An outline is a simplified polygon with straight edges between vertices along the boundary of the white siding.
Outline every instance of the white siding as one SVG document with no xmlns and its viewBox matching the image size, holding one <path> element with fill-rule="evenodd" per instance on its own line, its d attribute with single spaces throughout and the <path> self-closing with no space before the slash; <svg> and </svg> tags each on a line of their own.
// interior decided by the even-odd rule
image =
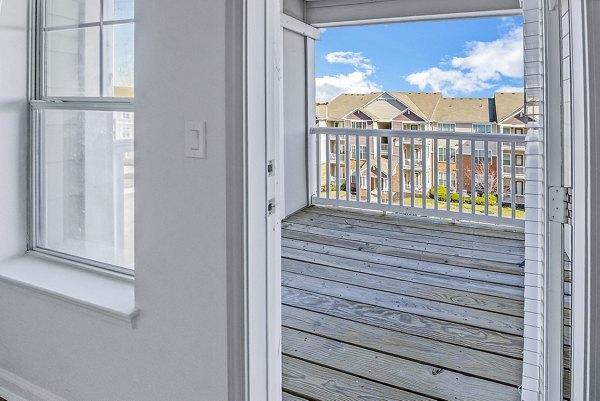
<svg viewBox="0 0 600 401">
<path fill-rule="evenodd" d="M 541 112 L 543 72 L 542 53 L 543 40 L 542 35 L 542 9 L 543 5 L 541 0 L 523 0 L 524 18 L 525 83 L 527 99 L 534 98 L 541 103 L 528 109 L 529 113 L 535 113 L 538 122 L 528 124 L 529 129 L 526 138 L 526 152 L 525 171 L 527 184 L 525 193 L 526 199 L 525 254 L 525 286 L 524 347 L 522 397 L 523 401 L 540 401 L 540 391 L 543 387 L 543 378 L 541 373 L 543 369 L 543 291 L 545 260 L 545 225 L 544 220 L 545 190 L 544 157 L 544 135 L 543 128 L 539 122 L 543 121 Z"/>
</svg>

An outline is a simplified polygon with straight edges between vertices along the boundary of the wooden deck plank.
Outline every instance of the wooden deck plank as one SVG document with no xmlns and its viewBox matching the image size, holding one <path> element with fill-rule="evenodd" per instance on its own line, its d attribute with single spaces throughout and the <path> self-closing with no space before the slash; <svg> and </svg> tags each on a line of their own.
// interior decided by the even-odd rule
<svg viewBox="0 0 600 401">
<path fill-rule="evenodd" d="M 499 272 L 524 275 L 523 267 L 519 267 L 518 263 L 492 262 L 488 262 L 450 254 L 432 253 L 420 250 L 402 248 L 386 245 L 375 244 L 364 241 L 359 241 L 336 237 L 335 235 L 321 235 L 300 231 L 285 229 L 282 232 L 282 238 L 314 242 L 326 245 L 331 245 L 336 247 L 353 249 L 366 252 L 399 258 L 418 260 L 422 262 L 432 262 L 438 264 L 443 264 Z"/>
<path fill-rule="evenodd" d="M 518 287 L 522 289 L 524 286 L 524 275 L 469 268 L 400 257 L 396 256 L 385 255 L 364 251 L 359 246 L 350 248 L 342 246 L 336 246 L 336 242 L 327 240 L 328 244 L 316 243 L 314 238 L 305 238 L 308 240 L 283 238 L 282 245 L 285 248 L 301 250 L 307 253 L 314 253 L 316 257 L 320 258 L 322 256 L 318 254 L 330 255 L 362 262 L 373 263 L 412 270 L 418 272 L 424 272 L 441 275 L 466 279 Z M 345 243 L 341 245 L 349 245 Z"/>
<path fill-rule="evenodd" d="M 320 226 L 285 222 L 281 224 L 284 231 L 294 231 L 305 233 L 350 240 L 364 243 L 365 244 L 397 248 L 405 252 L 417 253 L 421 259 L 425 255 L 432 260 L 450 260 L 459 265 L 475 267 L 492 262 L 503 265 L 514 265 L 518 266 L 524 259 L 524 255 L 515 255 L 454 247 L 447 245 L 441 245 L 404 240 L 378 236 L 340 229 L 322 228 Z"/>
<path fill-rule="evenodd" d="M 519 386 L 522 380 L 521 374 L 522 364 L 521 360 L 497 355 L 486 352 L 475 350 L 407 334 L 400 336 L 394 331 L 306 310 L 284 305 L 282 310 L 283 326 L 294 329 L 300 330 L 328 338 L 397 356 L 438 367 L 464 373 L 485 379 L 501 382 L 508 385 Z"/>
<path fill-rule="evenodd" d="M 282 393 L 282 401 L 308 401 L 307 399 L 303 398 L 287 393 L 284 390 Z M 284 370 L 283 374 L 283 377 L 285 377 L 286 373 Z M 284 368 L 285 370 L 285 362 L 284 364 Z"/>
<path fill-rule="evenodd" d="M 435 401 L 433 399 L 361 378 L 285 355 L 282 356 L 283 367 L 283 375 L 282 380 L 283 388 L 311 399 L 316 400 L 393 400 Z"/>
<path fill-rule="evenodd" d="M 371 399 L 384 400 L 408 400 L 421 399 L 494 401 L 519 399 L 518 387 L 522 380 L 524 272 L 520 265 L 524 257 L 523 230 L 472 223 L 454 224 L 448 220 L 390 215 L 341 208 L 311 207 L 292 216 L 282 223 L 282 307 L 283 391 L 287 401 Z M 570 344 L 570 334 L 565 332 L 565 344 Z M 566 359 L 571 347 L 565 345 Z M 410 395 L 398 396 L 398 390 Z"/>
<path fill-rule="evenodd" d="M 282 276 L 282 285 L 304 290 L 317 292 L 325 295 L 382 307 L 394 310 L 456 323 L 464 324 L 480 328 L 511 334 L 523 335 L 523 318 L 506 315 L 423 299 L 394 294 L 389 292 L 361 287 L 283 271 Z"/>
<path fill-rule="evenodd" d="M 458 248 L 472 250 L 477 250 L 494 254 L 506 254 L 524 257 L 524 247 L 522 242 L 514 240 L 514 244 L 508 245 L 489 243 L 484 243 L 477 241 L 477 238 L 471 235 L 469 240 L 452 238 L 452 234 L 446 233 L 445 236 L 435 236 L 430 234 L 432 230 L 428 231 L 423 230 L 419 233 L 407 233 L 390 230 L 381 230 L 381 224 L 371 223 L 367 222 L 370 226 L 354 223 L 361 220 L 351 220 L 347 218 L 323 215 L 297 214 L 285 220 L 289 223 L 295 223 L 315 227 L 363 234 L 378 237 L 382 237 L 424 244 Z"/>
<path fill-rule="evenodd" d="M 381 353 L 317 336 L 301 331 L 283 328 L 282 332 L 283 344 L 282 354 L 304 359 L 308 359 L 312 362 L 367 379 L 398 387 L 407 391 L 420 393 L 438 399 L 473 401 L 481 401 L 492 398 L 496 401 L 518 401 L 520 397 L 518 389 L 514 387 L 492 382 Z"/>
<path fill-rule="evenodd" d="M 288 259 L 282 259 L 282 269 L 287 272 L 293 273 L 303 276 L 309 276 L 393 293 L 407 297 L 412 297 L 440 302 L 444 303 L 520 317 L 524 316 L 523 301 L 502 298 L 481 294 L 475 294 L 463 291 L 404 281 L 359 272 L 351 271 Z"/>
<path fill-rule="evenodd" d="M 367 304 L 337 298 L 313 292 L 286 287 L 282 287 L 282 299 L 284 304 L 350 320 L 409 334 L 445 342 L 461 346 L 516 358 L 522 358 L 523 346 L 523 337 L 498 332 L 430 318 Z"/>
<path fill-rule="evenodd" d="M 355 218 L 388 224 L 416 227 L 441 231 L 464 233 L 476 235 L 519 240 L 524 240 L 524 230 L 520 228 L 505 226 L 497 226 L 486 224 L 477 223 L 459 222 L 437 218 L 417 217 L 405 215 L 400 215 L 388 214 L 384 215 L 380 212 L 356 209 L 348 209 L 317 206 L 310 206 L 299 213 L 306 213 L 316 211 L 326 214 L 335 215 L 340 214 L 351 215 Z"/>
<path fill-rule="evenodd" d="M 437 230 L 437 225 L 428 220 L 429 224 L 425 227 L 396 224 L 389 224 L 386 216 L 383 221 L 374 221 L 371 219 L 366 219 L 357 214 L 334 210 L 323 210 L 320 208 L 308 208 L 300 212 L 291 216 L 287 220 L 300 216 L 306 218 L 313 218 L 319 220 L 338 222 L 343 222 L 359 227 L 374 228 L 384 232 L 392 232 L 410 235 L 425 235 L 429 237 L 449 238 L 471 242 L 474 240 L 473 234 L 464 232 Z M 523 239 L 508 239 L 497 236 L 484 236 L 478 235 L 476 238 L 478 244 L 485 244 L 505 246 L 523 246 Z"/>
<path fill-rule="evenodd" d="M 339 268 L 363 273 L 367 273 L 400 280 L 465 291 L 477 294 L 485 294 L 497 297 L 513 299 L 522 302 L 524 297 L 524 292 L 523 288 L 492 283 L 481 281 L 477 281 L 471 278 L 468 279 L 439 274 L 424 272 L 381 264 L 367 262 L 321 253 L 311 252 L 293 248 L 282 247 L 282 256 L 288 260 L 295 260 Z"/>
</svg>

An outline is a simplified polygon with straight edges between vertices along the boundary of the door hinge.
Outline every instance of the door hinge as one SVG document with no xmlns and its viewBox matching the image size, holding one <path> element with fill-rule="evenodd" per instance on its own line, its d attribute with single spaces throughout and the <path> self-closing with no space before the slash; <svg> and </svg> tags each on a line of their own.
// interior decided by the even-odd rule
<svg viewBox="0 0 600 401">
<path fill-rule="evenodd" d="M 571 188 L 561 187 L 550 187 L 549 192 L 549 213 L 550 221 L 570 225 L 572 222 L 572 192 Z"/>
<path fill-rule="evenodd" d="M 269 216 L 274 214 L 275 213 L 276 205 L 274 197 L 273 199 L 270 199 L 267 204 L 267 212 Z"/>
</svg>

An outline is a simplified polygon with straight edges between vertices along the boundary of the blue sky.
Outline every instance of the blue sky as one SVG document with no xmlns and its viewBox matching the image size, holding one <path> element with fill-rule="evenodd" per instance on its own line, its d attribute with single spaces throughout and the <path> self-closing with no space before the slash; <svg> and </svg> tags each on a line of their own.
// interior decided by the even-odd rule
<svg viewBox="0 0 600 401">
<path fill-rule="evenodd" d="M 491 97 L 495 91 L 522 91 L 523 81 L 522 40 L 522 17 L 492 18 L 421 22 L 324 29 L 316 47 L 317 100 L 326 101 L 343 92 L 363 93 L 380 90 L 401 91 L 442 91 L 446 96 L 463 97 Z"/>
</svg>

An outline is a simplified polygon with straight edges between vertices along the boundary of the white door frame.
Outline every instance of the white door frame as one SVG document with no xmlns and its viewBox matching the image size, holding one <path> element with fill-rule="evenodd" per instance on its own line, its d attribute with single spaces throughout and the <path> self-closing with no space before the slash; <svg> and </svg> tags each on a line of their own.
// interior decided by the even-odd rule
<svg viewBox="0 0 600 401">
<path fill-rule="evenodd" d="M 237 94 L 243 95 L 239 102 L 244 113 L 238 124 L 232 123 L 228 130 L 228 147 L 233 162 L 231 178 L 235 182 L 240 176 L 243 189 L 235 188 L 231 193 L 243 194 L 243 202 L 235 202 L 228 197 L 228 221 L 228 231 L 236 247 L 231 247 L 228 263 L 234 283 L 230 283 L 230 351 L 231 399 L 262 400 L 270 401 L 281 399 L 280 257 L 278 249 L 280 238 L 280 217 L 277 212 L 269 216 L 266 205 L 271 196 L 276 198 L 276 210 L 282 210 L 283 195 L 277 178 L 267 179 L 266 164 L 271 156 L 283 165 L 282 143 L 278 139 L 281 132 L 281 55 L 280 0 L 228 0 L 229 7 L 235 11 L 227 14 L 233 23 L 229 27 L 233 34 L 228 55 L 235 61 L 235 49 L 241 50 L 244 56 L 239 70 L 233 65 L 229 74 L 239 77 L 241 82 L 231 81 L 234 88 L 242 89 L 228 94 L 228 99 Z M 574 303 L 574 344 L 578 344 L 578 336 L 586 340 L 587 291 L 577 292 L 577 288 L 586 284 L 573 282 Z M 574 389 L 586 381 L 586 368 L 582 361 L 587 361 L 585 346 L 583 341 L 580 346 L 574 346 Z M 585 211 L 589 205 L 585 188 L 587 175 L 578 179 L 576 174 L 574 198 L 576 211 Z M 574 255 L 579 258 L 587 266 L 589 250 L 586 231 L 576 232 Z M 579 137 L 573 139 L 576 154 L 587 154 L 585 148 L 587 131 L 583 129 Z M 575 224 L 585 227 L 586 212 L 574 213 Z M 585 73 L 574 72 L 574 76 L 582 80 L 574 85 L 585 92 Z M 576 166 L 588 170 L 588 158 L 575 158 Z M 580 122 L 585 125 L 585 97 L 580 97 L 584 104 L 580 110 L 584 115 Z M 235 137 L 236 130 L 243 133 Z M 577 4 L 572 9 L 577 14 Z M 585 0 L 572 0 L 576 3 Z"/>
</svg>

